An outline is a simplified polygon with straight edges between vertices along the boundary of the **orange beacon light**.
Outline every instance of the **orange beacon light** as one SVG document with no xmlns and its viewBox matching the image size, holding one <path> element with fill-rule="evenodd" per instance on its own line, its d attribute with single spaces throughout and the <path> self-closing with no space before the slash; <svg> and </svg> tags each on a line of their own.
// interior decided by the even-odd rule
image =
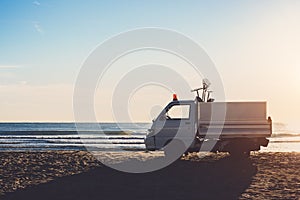
<svg viewBox="0 0 300 200">
<path fill-rule="evenodd" d="M 178 101 L 178 99 L 176 94 L 173 94 L 173 101 Z"/>
</svg>

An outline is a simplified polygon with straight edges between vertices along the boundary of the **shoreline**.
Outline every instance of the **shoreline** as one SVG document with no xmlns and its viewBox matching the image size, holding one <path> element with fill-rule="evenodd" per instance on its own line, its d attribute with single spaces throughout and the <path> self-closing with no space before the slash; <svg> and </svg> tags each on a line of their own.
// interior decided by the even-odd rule
<svg viewBox="0 0 300 200">
<path fill-rule="evenodd" d="M 126 198 L 131 199 L 180 199 L 184 198 L 197 199 L 201 198 L 208 199 L 275 199 L 298 199 L 300 195 L 300 152 L 285 152 L 252 152 L 249 159 L 241 161 L 232 160 L 228 154 L 217 153 L 219 154 L 208 153 L 207 155 L 191 154 L 158 171 L 142 174 L 131 174 L 117 171 L 107 167 L 99 162 L 93 155 L 85 151 L 46 151 L 44 152 L 0 152 L 0 167 L 0 199 L 71 199 L 86 199 L 87 195 L 92 199 L 96 199 L 100 197 L 108 199 Z M 158 156 L 162 156 L 160 152 L 154 153 L 138 152 L 102 152 L 100 156 L 104 157 L 122 159 L 132 158 L 139 159 L 150 159 Z"/>
</svg>

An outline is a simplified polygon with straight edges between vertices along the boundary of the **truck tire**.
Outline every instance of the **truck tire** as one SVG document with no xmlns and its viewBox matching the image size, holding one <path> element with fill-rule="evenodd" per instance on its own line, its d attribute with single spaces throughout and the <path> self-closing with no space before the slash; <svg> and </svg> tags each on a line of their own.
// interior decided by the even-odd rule
<svg viewBox="0 0 300 200">
<path fill-rule="evenodd" d="M 231 157 L 237 159 L 249 158 L 250 154 L 250 151 L 255 149 L 253 141 L 250 139 L 238 138 L 236 139 L 232 139 L 227 145 L 227 150 L 230 154 Z"/>
<path fill-rule="evenodd" d="M 240 159 L 249 158 L 250 156 L 250 150 L 245 151 L 239 150 L 231 150 L 233 151 L 229 151 L 231 157 L 235 159 Z"/>
<path fill-rule="evenodd" d="M 178 157 L 179 160 L 186 152 L 185 153 L 186 148 L 184 144 L 181 140 L 169 140 L 171 141 L 167 141 L 163 150 L 164 150 L 165 157 L 173 158 Z M 183 152 L 181 155 L 180 152 Z M 172 143 L 172 144 L 169 143 L 173 142 Z"/>
</svg>

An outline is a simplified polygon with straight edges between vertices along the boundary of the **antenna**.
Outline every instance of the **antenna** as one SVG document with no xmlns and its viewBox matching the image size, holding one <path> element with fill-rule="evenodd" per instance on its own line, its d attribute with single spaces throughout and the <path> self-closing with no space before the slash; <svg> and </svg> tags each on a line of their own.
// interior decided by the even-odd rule
<svg viewBox="0 0 300 200">
<path fill-rule="evenodd" d="M 206 78 L 205 77 L 202 81 L 202 86 L 203 84 L 202 88 L 197 88 L 190 91 L 192 92 L 196 92 L 197 96 L 196 97 L 199 102 L 210 102 L 214 100 L 212 99 L 210 99 L 210 93 L 213 91 L 208 91 L 208 89 L 211 84 L 211 82 Z M 202 98 L 200 98 L 199 94 L 199 90 L 202 90 Z"/>
<path fill-rule="evenodd" d="M 202 81 L 204 87 L 205 85 L 207 89 L 211 84 L 211 82 L 206 78 L 205 77 Z"/>
</svg>

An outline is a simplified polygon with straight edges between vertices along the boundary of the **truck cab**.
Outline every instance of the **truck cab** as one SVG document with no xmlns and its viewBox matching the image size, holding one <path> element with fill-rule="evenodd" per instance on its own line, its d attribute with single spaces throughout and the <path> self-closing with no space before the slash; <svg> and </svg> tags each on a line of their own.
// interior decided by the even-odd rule
<svg viewBox="0 0 300 200">
<path fill-rule="evenodd" d="M 255 151 L 260 150 L 260 146 L 268 146 L 268 138 L 272 133 L 272 121 L 270 117 L 266 118 L 266 102 L 214 102 L 214 100 L 209 98 L 208 90 L 208 86 L 204 84 L 204 86 L 195 90 L 197 93 L 195 100 L 178 100 L 177 96 L 173 94 L 173 99 L 160 113 L 153 123 L 147 134 L 145 141 L 146 149 L 150 151 L 163 150 L 166 155 L 171 154 L 174 148 L 167 148 L 170 142 L 176 142 L 175 151 L 181 150 L 183 154 L 190 152 L 206 151 L 217 152 L 228 152 L 233 156 L 239 157 L 244 156 L 249 156 L 251 151 Z M 201 88 L 203 92 L 201 99 L 198 92 Z M 214 117 L 212 115 L 214 109 Z"/>
</svg>

